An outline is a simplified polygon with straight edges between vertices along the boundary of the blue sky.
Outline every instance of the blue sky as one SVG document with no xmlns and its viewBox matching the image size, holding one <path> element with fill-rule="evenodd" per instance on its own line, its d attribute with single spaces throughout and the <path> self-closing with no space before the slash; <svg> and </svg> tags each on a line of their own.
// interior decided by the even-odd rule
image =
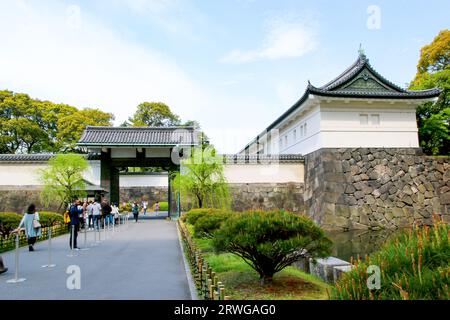
<svg viewBox="0 0 450 320">
<path fill-rule="evenodd" d="M 301 96 L 309 80 L 319 87 L 336 76 L 356 59 L 360 42 L 373 66 L 390 80 L 402 86 L 413 78 L 421 47 L 431 41 L 439 31 L 449 27 L 450 2 L 445 0 L 413 1 L 366 1 L 360 0 L 330 1 L 197 0 L 71 0 L 0 0 L 0 88 L 29 93 L 32 97 L 71 104 L 80 107 L 97 107 L 116 115 L 116 123 L 120 124 L 133 113 L 138 103 L 145 101 L 164 101 L 185 120 L 192 119 L 198 120 L 221 152 L 235 153 L 266 127 Z"/>
</svg>

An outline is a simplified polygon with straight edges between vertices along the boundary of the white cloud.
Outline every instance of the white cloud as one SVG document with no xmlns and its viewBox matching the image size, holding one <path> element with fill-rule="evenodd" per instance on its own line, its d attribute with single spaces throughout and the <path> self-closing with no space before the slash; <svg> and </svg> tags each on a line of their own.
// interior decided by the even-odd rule
<svg viewBox="0 0 450 320">
<path fill-rule="evenodd" d="M 259 49 L 242 51 L 244 50 L 235 49 L 220 59 L 221 63 L 244 63 L 258 60 L 267 59 L 271 60 L 287 58 L 293 58 L 300 57 L 307 53 L 315 50 L 318 45 L 316 23 L 311 21 L 311 19 L 287 18 L 286 17 L 273 19 L 269 21 L 263 44 Z"/>
<path fill-rule="evenodd" d="M 44 8 L 34 2 L 0 1 L 0 37 L 2 41 L 2 50 L 0 50 L 0 87 L 29 94 L 37 98 L 67 103 L 80 107 L 99 107 L 106 111 L 115 113 L 118 123 L 127 119 L 134 111 L 135 106 L 142 101 L 163 101 L 167 103 L 184 118 L 194 118 L 206 103 L 202 91 L 194 82 L 177 64 L 153 50 L 123 39 L 91 17 L 87 12 L 77 10 L 54 1 Z"/>
</svg>

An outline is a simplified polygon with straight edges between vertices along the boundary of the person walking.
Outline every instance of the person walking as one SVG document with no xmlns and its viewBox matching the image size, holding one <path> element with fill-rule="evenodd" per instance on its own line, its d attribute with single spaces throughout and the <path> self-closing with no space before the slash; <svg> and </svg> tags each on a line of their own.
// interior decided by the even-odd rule
<svg viewBox="0 0 450 320">
<path fill-rule="evenodd" d="M 143 211 L 144 215 L 146 215 L 148 203 L 145 199 L 142 203 Z"/>
<path fill-rule="evenodd" d="M 112 204 L 112 215 L 114 223 L 115 225 L 116 223 L 116 221 L 119 217 L 119 206 L 118 208 L 117 204 Z"/>
<path fill-rule="evenodd" d="M 92 205 L 92 212 L 94 228 L 97 229 L 99 229 L 101 217 L 101 206 L 96 199 Z"/>
<path fill-rule="evenodd" d="M 93 226 L 93 202 L 89 200 L 88 205 L 86 209 L 87 211 L 88 230 L 92 230 Z"/>
<path fill-rule="evenodd" d="M 102 204 L 102 214 L 104 218 L 105 226 L 110 223 L 112 224 L 112 208 L 110 204 L 109 204 L 107 200 L 104 200 Z"/>
<path fill-rule="evenodd" d="M 27 238 L 29 249 L 30 252 L 34 251 L 34 244 L 36 243 L 37 237 L 41 237 L 41 227 L 39 221 L 39 215 L 34 204 L 30 204 L 20 223 L 19 224 L 18 228 L 13 231 L 13 233 L 20 232 L 22 228 L 24 228 Z"/>
<path fill-rule="evenodd" d="M 82 208 L 80 200 L 76 199 L 70 207 L 69 211 L 70 221 L 70 240 L 69 244 L 70 248 L 75 250 L 80 250 L 77 246 L 77 240 L 80 223 L 80 212 L 82 215 Z M 73 249 L 72 247 L 72 242 L 73 243 Z M 73 235 L 73 240 L 72 238 Z"/>
<path fill-rule="evenodd" d="M 158 201 L 156 201 L 154 208 L 157 218 L 159 215 L 160 205 Z"/>
<path fill-rule="evenodd" d="M 135 201 L 132 206 L 132 212 L 136 223 L 138 222 L 139 212 L 139 207 L 137 203 Z"/>
<path fill-rule="evenodd" d="M 9 269 L 4 266 L 3 258 L 0 255 L 0 274 L 6 273 L 8 270 Z"/>
</svg>

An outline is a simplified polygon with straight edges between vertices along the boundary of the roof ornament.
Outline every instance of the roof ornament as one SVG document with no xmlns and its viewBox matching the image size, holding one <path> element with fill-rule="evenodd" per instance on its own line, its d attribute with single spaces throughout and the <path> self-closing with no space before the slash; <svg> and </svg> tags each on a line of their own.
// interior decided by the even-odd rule
<svg viewBox="0 0 450 320">
<path fill-rule="evenodd" d="M 358 52 L 361 59 L 362 58 L 364 60 L 366 60 L 366 57 L 365 52 L 363 48 L 361 42 L 359 48 Z"/>
</svg>

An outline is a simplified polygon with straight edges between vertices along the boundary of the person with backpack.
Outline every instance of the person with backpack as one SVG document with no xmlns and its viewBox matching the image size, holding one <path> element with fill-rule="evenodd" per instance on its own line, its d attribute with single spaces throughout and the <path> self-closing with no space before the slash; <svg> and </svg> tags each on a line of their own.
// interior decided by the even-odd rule
<svg viewBox="0 0 450 320">
<path fill-rule="evenodd" d="M 30 204 L 20 223 L 19 224 L 18 228 L 13 231 L 13 233 L 18 233 L 24 228 L 27 238 L 29 249 L 30 252 L 34 251 L 34 245 L 36 242 L 37 238 L 41 236 L 41 226 L 39 222 L 39 215 L 36 211 L 36 207 L 34 204 Z"/>
<path fill-rule="evenodd" d="M 75 250 L 80 250 L 77 246 L 77 240 L 80 222 L 80 221 L 79 217 L 81 212 L 81 215 L 83 210 L 81 204 L 81 203 L 78 199 L 73 202 L 69 209 L 70 223 L 69 222 L 70 230 L 70 240 L 69 244 L 70 248 Z M 72 240 L 73 241 L 73 249 L 72 247 Z M 73 240 L 72 238 L 73 235 Z"/>
<path fill-rule="evenodd" d="M 138 202 L 134 202 L 132 206 L 132 211 L 136 224 L 138 221 L 139 213 L 139 209 L 140 209 L 137 203 Z"/>
</svg>

